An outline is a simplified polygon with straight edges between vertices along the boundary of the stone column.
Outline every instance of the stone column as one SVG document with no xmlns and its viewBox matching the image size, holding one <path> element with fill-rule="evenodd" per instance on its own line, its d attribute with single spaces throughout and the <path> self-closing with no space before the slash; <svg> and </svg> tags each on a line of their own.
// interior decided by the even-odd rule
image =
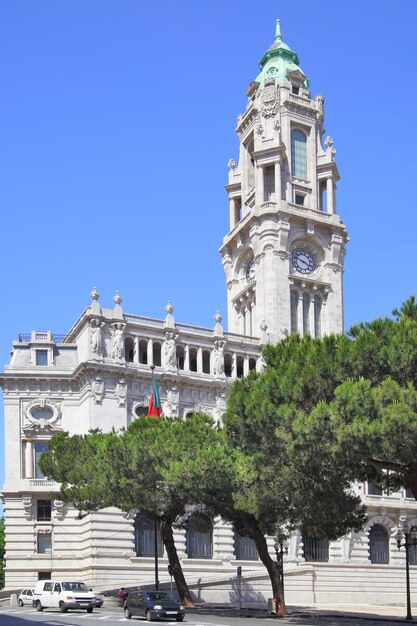
<svg viewBox="0 0 417 626">
<path fill-rule="evenodd" d="M 232 378 L 236 378 L 237 366 L 237 356 L 235 352 L 233 352 L 232 357 L 232 367 L 231 376 Z"/>
<path fill-rule="evenodd" d="M 203 365 L 202 352 L 202 348 L 200 347 L 198 347 L 197 352 L 197 371 L 198 373 L 202 373 L 203 371 Z"/>
<path fill-rule="evenodd" d="M 334 183 L 332 177 L 328 177 L 326 182 L 327 194 L 327 212 L 330 214 L 334 214 Z"/>
<path fill-rule="evenodd" d="M 139 362 L 139 339 L 136 335 L 136 337 L 134 337 L 134 363 L 138 364 Z"/>
<path fill-rule="evenodd" d="M 184 371 L 190 371 L 189 351 L 189 346 L 187 343 L 184 347 Z"/>
<path fill-rule="evenodd" d="M 27 439 L 25 442 L 25 478 L 33 478 L 33 443 L 31 439 Z"/>
<path fill-rule="evenodd" d="M 249 359 L 248 355 L 245 355 L 244 358 L 243 366 L 243 370 L 244 376 L 247 376 L 249 372 Z"/>
<path fill-rule="evenodd" d="M 282 192 L 281 185 L 281 165 L 280 158 L 278 158 L 278 159 L 275 163 L 274 167 L 275 185 L 275 200 L 278 204 L 281 200 L 281 196 Z"/>
<path fill-rule="evenodd" d="M 151 339 L 148 340 L 147 349 L 147 357 L 148 365 L 153 365 L 153 340 Z"/>
<path fill-rule="evenodd" d="M 297 312 L 297 320 L 298 332 L 302 337 L 303 335 L 303 296 L 302 292 L 299 296 Z"/>
<path fill-rule="evenodd" d="M 237 222 L 236 219 L 236 199 L 234 198 L 229 198 L 229 207 L 230 211 L 229 215 L 230 221 L 230 230 L 231 230 L 235 227 Z"/>
<path fill-rule="evenodd" d="M 311 337 L 315 338 L 315 314 L 314 299 L 314 295 L 310 298 L 309 319 L 309 329 Z"/>
<path fill-rule="evenodd" d="M 255 202 L 259 205 L 263 203 L 265 198 L 264 187 L 264 172 L 263 167 L 258 165 L 256 168 L 255 190 L 256 196 Z"/>
</svg>

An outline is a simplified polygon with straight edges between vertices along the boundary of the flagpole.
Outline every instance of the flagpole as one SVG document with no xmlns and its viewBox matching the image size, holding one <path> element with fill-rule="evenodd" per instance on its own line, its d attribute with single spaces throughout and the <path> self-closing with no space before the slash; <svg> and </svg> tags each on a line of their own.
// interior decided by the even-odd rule
<svg viewBox="0 0 417 626">
<path fill-rule="evenodd" d="M 155 581 L 155 589 L 158 590 L 159 588 L 159 582 L 158 559 L 158 525 L 156 517 L 154 523 L 154 559 Z M 150 368 L 152 372 L 152 390 L 154 387 L 154 372 L 155 366 L 151 364 Z"/>
</svg>

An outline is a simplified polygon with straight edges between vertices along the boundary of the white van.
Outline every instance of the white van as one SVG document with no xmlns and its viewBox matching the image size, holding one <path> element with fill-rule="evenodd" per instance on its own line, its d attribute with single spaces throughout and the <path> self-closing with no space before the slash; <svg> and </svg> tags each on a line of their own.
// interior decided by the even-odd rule
<svg viewBox="0 0 417 626">
<path fill-rule="evenodd" d="M 73 581 L 42 580 L 37 582 L 35 588 L 33 596 L 33 605 L 37 611 L 43 611 L 44 608 L 58 608 L 63 614 L 69 609 L 84 609 L 89 613 L 93 612 L 93 608 L 97 605 L 96 598 L 93 592 L 89 590 L 83 582 Z"/>
</svg>

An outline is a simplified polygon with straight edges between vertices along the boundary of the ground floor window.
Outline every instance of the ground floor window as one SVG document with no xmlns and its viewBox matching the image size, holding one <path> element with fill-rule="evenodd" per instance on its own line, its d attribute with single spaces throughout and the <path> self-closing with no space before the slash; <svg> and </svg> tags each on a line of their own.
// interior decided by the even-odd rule
<svg viewBox="0 0 417 626">
<path fill-rule="evenodd" d="M 369 556 L 371 563 L 378 564 L 389 564 L 389 536 L 387 531 L 381 524 L 374 524 L 369 533 Z"/>
<path fill-rule="evenodd" d="M 202 528 L 192 516 L 191 516 L 187 523 L 186 536 L 186 550 L 189 558 L 212 558 L 212 536 L 213 534 L 212 529 Z"/>
<path fill-rule="evenodd" d="M 303 554 L 305 561 L 316 562 L 328 562 L 329 558 L 329 542 L 327 538 L 316 538 L 305 536 L 303 536 Z"/>
<path fill-rule="evenodd" d="M 155 555 L 155 521 L 141 515 L 138 515 L 135 520 L 134 526 L 135 534 L 135 548 L 136 556 L 150 557 Z M 163 556 L 163 545 L 161 532 L 158 525 L 156 529 L 157 543 L 157 552 L 158 556 Z"/>
<path fill-rule="evenodd" d="M 234 550 L 236 559 L 241 560 L 258 560 L 258 554 L 255 541 L 252 538 L 240 535 L 237 531 L 234 534 Z"/>
</svg>

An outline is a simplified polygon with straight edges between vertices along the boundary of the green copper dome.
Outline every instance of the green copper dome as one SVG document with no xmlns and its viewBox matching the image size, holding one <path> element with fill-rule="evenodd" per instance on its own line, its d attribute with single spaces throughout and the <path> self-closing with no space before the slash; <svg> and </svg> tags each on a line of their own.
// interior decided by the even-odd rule
<svg viewBox="0 0 417 626">
<path fill-rule="evenodd" d="M 261 71 L 255 81 L 263 85 L 266 80 L 274 78 L 278 83 L 286 80 L 289 72 L 299 71 L 304 74 L 299 66 L 299 62 L 297 54 L 289 48 L 289 46 L 282 41 L 280 26 L 280 20 L 276 19 L 276 33 L 274 43 L 270 46 L 261 59 L 259 63 Z M 304 82 L 305 87 L 310 86 L 307 77 Z"/>
</svg>

